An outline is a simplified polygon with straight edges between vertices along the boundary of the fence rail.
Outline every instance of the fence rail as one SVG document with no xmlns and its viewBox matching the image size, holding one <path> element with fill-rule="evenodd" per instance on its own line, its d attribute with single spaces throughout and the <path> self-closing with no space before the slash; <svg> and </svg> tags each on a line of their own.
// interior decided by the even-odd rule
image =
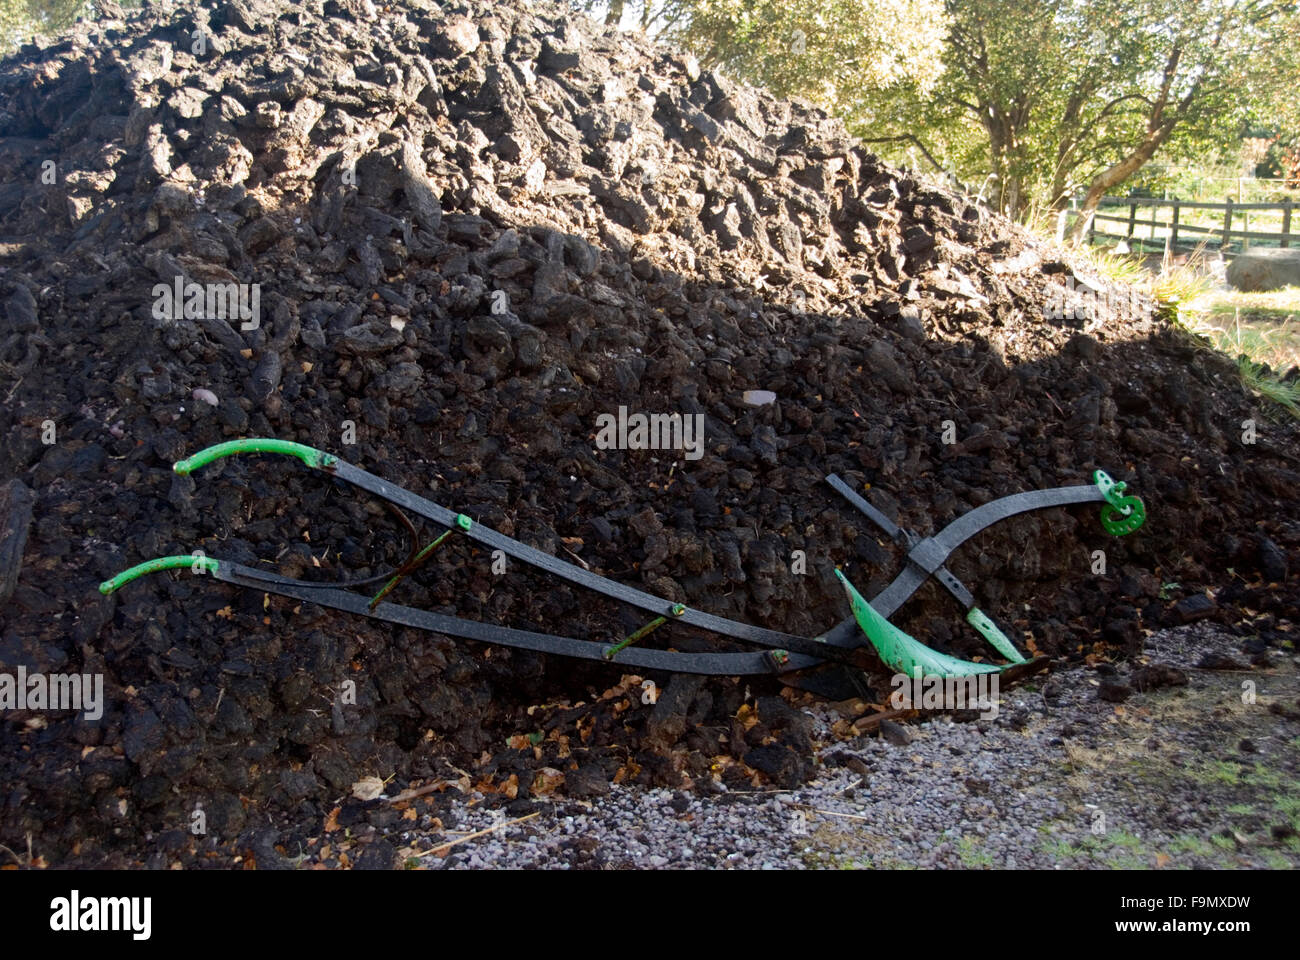
<svg viewBox="0 0 1300 960">
<path fill-rule="evenodd" d="M 1233 256 L 1249 248 L 1252 243 L 1287 248 L 1300 236 L 1292 232 L 1293 210 L 1299 205 L 1292 198 L 1273 203 L 1237 203 L 1229 199 L 1222 203 L 1213 203 L 1138 197 L 1105 197 L 1089 219 L 1088 238 L 1090 242 L 1098 237 L 1123 239 L 1134 249 L 1154 248 L 1174 252 L 1192 249 L 1203 244 L 1214 247 L 1208 240 L 1218 239 L 1217 249 L 1227 256 Z M 1281 226 L 1279 231 L 1251 230 L 1251 212 L 1281 212 Z M 1183 211 L 1218 211 L 1223 213 L 1221 225 L 1213 226 L 1181 221 Z M 1126 229 L 1120 233 L 1097 229 L 1098 222 L 1122 224 Z M 1139 207 L 1150 208 L 1150 218 L 1138 219 Z M 1172 211 L 1167 220 L 1157 219 L 1162 208 Z M 1116 208 L 1127 208 L 1127 215 L 1104 212 Z M 1136 235 L 1139 227 L 1146 228 L 1148 235 L 1143 237 Z M 1077 218 L 1081 211 L 1071 210 L 1066 213 Z M 1201 238 L 1180 240 L 1180 234 Z M 1239 229 L 1234 223 L 1238 218 L 1242 224 Z"/>
</svg>

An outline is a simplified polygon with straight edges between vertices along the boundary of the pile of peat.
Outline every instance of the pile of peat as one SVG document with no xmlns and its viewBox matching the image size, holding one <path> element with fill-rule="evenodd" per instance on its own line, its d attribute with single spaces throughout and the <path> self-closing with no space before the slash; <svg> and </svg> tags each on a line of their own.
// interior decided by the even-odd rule
<svg viewBox="0 0 1300 960">
<path fill-rule="evenodd" d="M 321 823 L 364 777 L 383 778 L 390 794 L 417 780 L 474 781 L 514 807 L 547 790 L 590 797 L 615 778 L 663 785 L 809 776 L 808 726 L 768 682 L 666 678 L 653 708 L 618 670 L 418 634 L 184 575 L 155 575 L 101 598 L 98 582 L 141 559 L 193 550 L 319 580 L 373 576 L 405 556 L 404 532 L 383 509 L 289 459 L 245 456 L 180 479 L 174 460 L 225 438 L 271 435 L 320 447 L 546 551 L 709 612 L 810 636 L 848 615 L 831 570 L 842 564 L 869 596 L 899 570 L 900 555 L 822 481 L 836 471 L 922 533 L 997 495 L 1080 482 L 1101 466 L 1148 501 L 1147 527 L 1122 541 L 1104 536 L 1093 508 L 1044 511 L 997 525 L 959 551 L 950 565 L 1021 644 L 1065 661 L 1140 653 L 1144 630 L 1206 616 L 1276 647 L 1300 613 L 1287 569 L 1300 542 L 1296 432 L 1245 393 L 1230 361 L 1193 347 L 1152 309 L 963 198 L 882 165 L 820 111 L 743 87 L 638 37 L 619 35 L 547 2 L 237 1 L 145 7 L 128 21 L 85 24 L 51 46 L 29 45 L 0 66 L 0 538 L 0 669 L 103 674 L 104 716 L 9 710 L 0 721 L 0 843 L 62 863 L 164 862 L 213 848 L 274 859 L 272 822 Z M 474 619 L 595 639 L 623 636 L 645 617 L 516 565 L 496 576 L 489 557 L 452 542 L 393 599 Z M 704 414 L 705 452 L 597 450 L 596 417 L 618 411 Z M 155 285 L 257 284 L 260 320 L 161 317 Z M 984 652 L 948 597 L 927 586 L 896 620 L 927 643 L 968 659 Z M 1074 276 L 1102 291 L 1091 319 L 1044 318 Z M 725 642 L 667 626 L 648 641 L 715 650 Z M 397 813 L 343 801 L 343 815 L 394 832 Z M 775 403 L 746 405 L 746 390 L 773 391 Z"/>
</svg>

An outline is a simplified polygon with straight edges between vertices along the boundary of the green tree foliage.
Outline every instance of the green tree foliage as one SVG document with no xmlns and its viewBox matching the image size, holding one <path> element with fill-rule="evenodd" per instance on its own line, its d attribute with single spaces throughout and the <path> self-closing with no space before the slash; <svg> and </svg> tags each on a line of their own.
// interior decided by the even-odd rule
<svg viewBox="0 0 1300 960">
<path fill-rule="evenodd" d="M 942 0 L 816 0 L 690 0 L 689 18 L 669 33 L 695 47 L 707 61 L 733 71 L 784 96 L 800 95 L 843 112 L 851 112 L 866 90 L 887 90 L 907 83 L 927 91 L 941 71 L 939 55 L 946 25 Z"/>
<path fill-rule="evenodd" d="M 52 36 L 71 26 L 78 16 L 88 16 L 91 6 L 89 0 L 0 0 L 0 54 L 7 54 L 36 34 Z"/>
</svg>

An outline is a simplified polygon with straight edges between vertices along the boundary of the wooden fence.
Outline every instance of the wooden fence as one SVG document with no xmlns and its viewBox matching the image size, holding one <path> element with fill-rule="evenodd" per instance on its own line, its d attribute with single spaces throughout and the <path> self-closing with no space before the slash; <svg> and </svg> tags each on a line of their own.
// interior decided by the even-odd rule
<svg viewBox="0 0 1300 960">
<path fill-rule="evenodd" d="M 1185 252 L 1202 245 L 1231 257 L 1253 244 L 1286 248 L 1300 236 L 1292 233 L 1292 210 L 1299 205 L 1292 198 L 1276 203 L 1237 203 L 1228 198 L 1223 204 L 1137 197 L 1105 197 L 1092 217 L 1088 232 L 1089 242 L 1097 238 L 1124 239 L 1135 252 L 1152 249 Z M 1281 230 L 1276 232 L 1249 229 L 1252 211 L 1281 211 Z M 1183 211 L 1216 211 L 1222 214 L 1221 226 L 1207 226 L 1181 221 Z M 1098 222 L 1123 224 L 1123 233 L 1098 228 Z M 1173 211 L 1166 221 L 1156 218 L 1162 209 Z M 1127 207 L 1127 214 L 1118 214 L 1106 211 Z M 1139 208 L 1151 215 L 1138 219 Z M 1147 229 L 1147 237 L 1137 235 L 1141 227 Z M 1076 218 L 1080 211 L 1070 210 L 1066 214 Z M 1235 220 L 1241 220 L 1241 228 L 1235 226 Z"/>
</svg>

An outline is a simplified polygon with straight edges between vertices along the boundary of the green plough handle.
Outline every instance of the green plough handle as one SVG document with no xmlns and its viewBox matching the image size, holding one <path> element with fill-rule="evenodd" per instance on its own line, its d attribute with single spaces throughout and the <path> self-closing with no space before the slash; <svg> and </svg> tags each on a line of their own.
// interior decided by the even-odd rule
<svg viewBox="0 0 1300 960">
<path fill-rule="evenodd" d="M 992 620 L 978 608 L 974 607 L 968 611 L 966 619 L 1001 655 L 1014 663 L 1022 663 L 1026 661 L 1011 642 Z"/>
<path fill-rule="evenodd" d="M 1127 482 L 1115 482 L 1105 471 L 1097 470 L 1094 474 L 1094 479 L 1107 504 L 1102 507 L 1100 517 L 1102 525 L 1107 532 L 1116 536 L 1122 536 L 1141 528 L 1146 518 L 1144 502 L 1135 495 L 1123 496 Z"/>
<path fill-rule="evenodd" d="M 298 457 L 308 466 L 315 469 L 327 467 L 335 462 L 338 458 L 319 450 L 299 443 L 271 438 L 250 438 L 220 443 L 202 450 L 176 463 L 172 469 L 179 475 L 187 475 L 220 458 L 243 453 L 274 453 Z"/>
<path fill-rule="evenodd" d="M 164 570 L 187 567 L 215 574 L 219 567 L 219 561 L 211 557 L 188 555 L 176 555 L 153 559 L 136 565 L 101 583 L 99 589 L 102 594 L 110 594 L 127 583 L 144 575 Z"/>
</svg>

